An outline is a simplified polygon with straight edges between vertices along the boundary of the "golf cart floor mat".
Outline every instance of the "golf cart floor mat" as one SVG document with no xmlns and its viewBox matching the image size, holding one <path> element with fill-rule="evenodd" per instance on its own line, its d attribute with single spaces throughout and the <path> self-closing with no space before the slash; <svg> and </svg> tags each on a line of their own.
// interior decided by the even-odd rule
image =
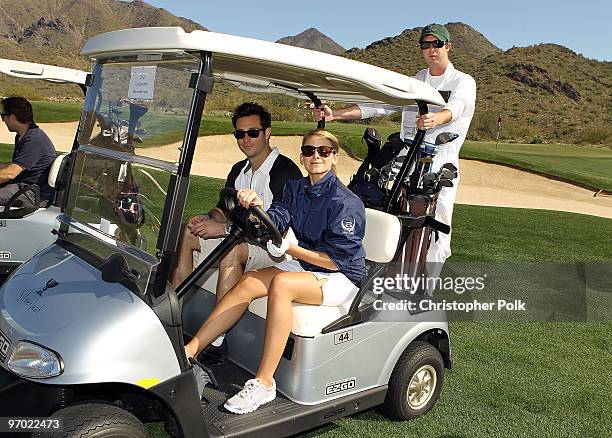
<svg viewBox="0 0 612 438">
<path fill-rule="evenodd" d="M 253 376 L 229 360 L 218 358 L 214 359 L 205 354 L 199 358 L 215 375 L 219 384 L 219 388 L 206 387 L 203 393 L 202 410 L 212 436 L 239 437 L 260 437 L 265 438 L 287 436 L 312 429 L 341 417 L 358 413 L 383 403 L 387 390 L 387 385 L 373 388 L 316 405 L 303 405 L 293 402 L 278 392 L 275 400 L 262 406 L 252 413 L 239 415 L 228 412 L 223 406 L 226 400 L 241 390 L 245 382 Z"/>
<path fill-rule="evenodd" d="M 207 354 L 201 358 L 205 360 L 204 364 L 212 370 L 219 383 L 219 387 L 215 389 L 209 386 L 204 389 L 202 404 L 204 415 L 209 425 L 213 424 L 220 434 L 227 436 L 236 436 L 240 435 L 251 436 L 260 436 L 270 437 L 270 433 L 263 430 L 275 421 L 282 421 L 300 411 L 304 406 L 296 404 L 277 392 L 277 396 L 275 400 L 262 406 L 254 412 L 247 414 L 239 415 L 231 413 L 223 407 L 226 400 L 241 390 L 245 382 L 254 376 L 227 359 L 208 359 Z"/>
</svg>

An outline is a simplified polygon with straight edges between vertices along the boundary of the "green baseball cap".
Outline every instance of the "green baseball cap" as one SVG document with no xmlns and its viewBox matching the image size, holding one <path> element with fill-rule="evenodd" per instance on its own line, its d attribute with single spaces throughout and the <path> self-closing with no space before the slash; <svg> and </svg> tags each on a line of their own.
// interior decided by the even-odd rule
<svg viewBox="0 0 612 438">
<path fill-rule="evenodd" d="M 432 35 L 441 40 L 447 42 L 451 42 L 450 35 L 446 27 L 440 24 L 433 23 L 426 26 L 422 29 L 420 38 L 419 42 L 421 42 L 423 38 L 427 35 Z"/>
</svg>

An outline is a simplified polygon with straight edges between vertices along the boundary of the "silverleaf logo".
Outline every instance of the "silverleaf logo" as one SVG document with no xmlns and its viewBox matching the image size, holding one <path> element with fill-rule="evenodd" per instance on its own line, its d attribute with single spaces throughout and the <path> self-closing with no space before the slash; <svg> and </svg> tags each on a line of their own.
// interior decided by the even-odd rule
<svg viewBox="0 0 612 438">
<path fill-rule="evenodd" d="M 49 289 L 55 287 L 59 284 L 56 280 L 52 279 L 51 279 L 49 280 L 48 280 L 45 286 L 40 290 L 36 291 L 36 293 L 40 296 L 41 296 Z"/>
<path fill-rule="evenodd" d="M 60 284 L 55 279 L 50 279 L 43 288 L 35 291 L 32 291 L 28 289 L 23 290 L 17 299 L 17 302 L 24 304 L 25 307 L 33 313 L 37 313 L 41 311 L 45 306 L 44 304 L 40 304 L 39 302 L 44 293 L 48 290 Z"/>
</svg>

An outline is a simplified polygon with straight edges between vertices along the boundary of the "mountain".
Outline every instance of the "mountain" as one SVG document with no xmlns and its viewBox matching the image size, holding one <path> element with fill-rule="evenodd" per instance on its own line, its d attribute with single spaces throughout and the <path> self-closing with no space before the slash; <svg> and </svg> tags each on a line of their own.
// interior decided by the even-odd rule
<svg viewBox="0 0 612 438">
<path fill-rule="evenodd" d="M 140 0 L 128 2 L 113 0 L 18 0 L 0 0 L 0 41 L 5 56 L 19 56 L 23 59 L 37 61 L 44 59 L 65 59 L 64 65 L 76 66 L 88 64 L 74 56 L 88 38 L 101 33 L 128 27 L 181 26 L 187 31 L 206 28 L 190 20 L 177 17 L 162 9 L 153 7 Z"/>
<path fill-rule="evenodd" d="M 421 27 L 406 29 L 399 35 L 374 42 L 363 49 L 354 48 L 345 53 L 349 58 L 381 66 L 408 75 L 413 75 L 425 66 L 421 53 L 418 47 L 418 42 L 420 37 Z M 503 52 L 490 42 L 480 33 L 471 27 L 462 23 L 447 23 L 446 27 L 451 35 L 453 46 L 451 53 L 452 63 L 459 69 L 467 72 L 472 71 L 485 56 L 498 54 Z"/>
<path fill-rule="evenodd" d="M 206 30 L 203 26 L 191 20 L 174 16 L 165 10 L 153 7 L 139 0 L 129 2 L 113 0 L 0 0 L 0 46 L 2 50 L 1 57 L 44 63 L 89 70 L 91 64 L 77 53 L 89 37 L 105 32 L 130 27 L 178 26 L 188 31 L 199 29 Z M 33 97 L 49 97 L 59 89 L 64 97 L 73 98 L 78 95 L 78 91 L 71 87 L 46 84 L 36 84 L 29 87 L 36 90 Z M 0 79 L 0 95 L 9 92 L 17 94 L 24 88 L 23 82 L 13 80 L 2 75 Z"/>
<path fill-rule="evenodd" d="M 279 43 L 290 45 L 337 55 L 344 53 L 346 50 L 330 38 L 315 28 L 312 27 L 294 36 L 288 36 L 275 41 Z"/>
<path fill-rule="evenodd" d="M 450 58 L 456 68 L 473 76 L 477 84 L 476 112 L 468 136 L 473 139 L 496 139 L 498 115 L 502 117 L 501 139 L 536 143 L 543 141 L 601 143 L 612 144 L 612 63 L 587 59 L 562 46 L 554 44 L 542 44 L 526 47 L 514 47 L 506 51 L 500 50 L 472 27 L 462 23 L 447 23 L 447 27 L 453 42 Z M 408 75 L 413 75 L 425 66 L 418 45 L 421 28 L 406 29 L 399 35 L 375 42 L 363 49 L 353 48 L 343 55 L 353 59 L 377 65 Z"/>
</svg>

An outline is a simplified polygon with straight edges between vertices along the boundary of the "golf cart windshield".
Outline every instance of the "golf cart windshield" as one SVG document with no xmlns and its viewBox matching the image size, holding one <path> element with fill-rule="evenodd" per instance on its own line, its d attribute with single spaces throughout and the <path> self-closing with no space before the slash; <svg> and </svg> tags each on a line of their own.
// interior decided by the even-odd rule
<svg viewBox="0 0 612 438">
<path fill-rule="evenodd" d="M 224 80 L 243 90 L 265 93 L 282 93 L 294 96 L 376 104 L 383 103 L 402 106 L 415 103 L 443 105 L 444 101 L 438 92 L 427 84 L 394 72 L 348 59 L 296 47 L 211 32 L 195 31 L 188 33 L 179 28 L 138 28 L 110 32 L 89 39 L 80 53 L 95 61 L 80 126 L 79 147 L 77 151 L 64 221 L 70 222 L 61 231 L 72 230 L 73 239 L 86 239 L 120 252 L 124 256 L 136 254 L 136 263 L 146 263 L 148 273 L 158 272 L 153 282 L 155 293 L 163 293 L 172 258 L 177 247 L 200 120 L 207 94 L 211 92 L 214 79 Z M 87 249 L 91 254 L 107 256 L 102 249 Z M 135 265 L 128 259 L 129 268 Z"/>
<path fill-rule="evenodd" d="M 88 89 L 82 116 L 73 173 L 65 213 L 70 217 L 71 229 L 82 247 L 88 233 L 93 241 L 112 245 L 114 252 L 118 249 L 134 254 L 151 264 L 156 264 L 157 243 L 170 177 L 177 172 L 181 144 L 187 123 L 193 91 L 189 86 L 191 73 L 198 70 L 199 60 L 189 56 L 171 59 L 144 57 L 111 59 L 94 65 L 92 85 Z M 102 251 L 96 248 L 95 253 Z"/>
</svg>

